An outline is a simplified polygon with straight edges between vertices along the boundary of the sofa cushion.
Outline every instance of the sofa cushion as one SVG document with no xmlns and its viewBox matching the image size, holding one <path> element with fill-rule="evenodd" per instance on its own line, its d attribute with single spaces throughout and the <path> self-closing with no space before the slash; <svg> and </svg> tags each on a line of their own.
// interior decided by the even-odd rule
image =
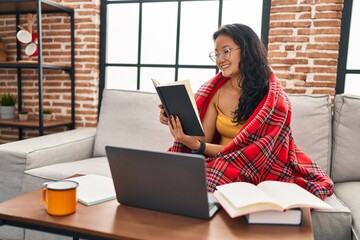
<svg viewBox="0 0 360 240">
<path fill-rule="evenodd" d="M 357 96 L 341 94 L 335 97 L 335 103 L 333 123 L 333 148 L 332 163 L 331 176 L 335 182 L 356 181 L 360 181 L 360 171 L 359 173 L 360 165 L 359 149 L 360 137 L 360 97 Z"/>
<path fill-rule="evenodd" d="M 137 91 L 113 90 L 104 90 L 103 96 L 95 140 L 95 144 L 93 154 L 95 156 L 105 156 L 105 145 L 128 147 L 151 150 L 165 151 L 172 145 L 173 139 L 167 126 L 163 125 L 159 122 L 159 110 L 158 105 L 160 101 L 157 94 Z"/>
<path fill-rule="evenodd" d="M 338 197 L 346 204 L 351 211 L 352 215 L 352 222 L 353 220 L 352 227 L 353 235 L 354 235 L 353 239 L 359 239 L 360 235 L 360 190 L 359 192 L 360 186 L 360 182 L 356 180 L 356 182 L 335 183 L 335 192 Z"/>
<path fill-rule="evenodd" d="M 94 141 L 95 128 L 77 128 L 77 129 L 44 136 L 37 138 L 32 138 L 0 145 L 0 167 L 1 171 L 0 176 L 0 202 L 4 201 L 19 195 L 22 193 L 22 188 L 24 171 L 30 169 L 63 162 L 70 162 L 76 159 L 83 159 L 91 157 Z M 77 149 L 81 149 L 81 151 L 77 151 Z"/>
<path fill-rule="evenodd" d="M 105 157 L 96 157 L 98 158 L 93 158 L 77 161 L 65 163 L 55 164 L 25 171 L 26 174 L 34 176 L 39 178 L 51 180 L 57 180 L 66 178 L 72 176 L 76 174 L 96 174 L 111 177 L 111 174 L 107 158 Z"/>
<path fill-rule="evenodd" d="M 293 95 L 289 95 L 292 106 L 293 113 L 292 118 L 291 125 L 295 142 L 305 153 L 325 171 L 329 174 L 330 172 L 331 144 L 331 121 L 332 117 L 331 110 L 331 100 L 329 95 Z"/>
</svg>

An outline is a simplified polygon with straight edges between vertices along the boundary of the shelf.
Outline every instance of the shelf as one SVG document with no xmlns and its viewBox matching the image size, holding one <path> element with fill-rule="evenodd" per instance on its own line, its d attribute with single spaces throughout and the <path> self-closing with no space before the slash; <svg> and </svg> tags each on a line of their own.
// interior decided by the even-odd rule
<svg viewBox="0 0 360 240">
<path fill-rule="evenodd" d="M 38 96 L 39 101 L 38 106 L 38 112 L 43 113 L 43 89 L 44 69 L 65 71 L 69 75 L 71 88 L 70 92 L 71 96 L 70 103 L 71 111 L 71 115 L 70 119 L 64 120 L 59 120 L 45 121 L 39 119 L 31 119 L 27 121 L 20 121 L 19 119 L 9 120 L 4 120 L 0 119 L 0 126 L 5 127 L 19 128 L 19 139 L 22 139 L 22 128 L 28 128 L 39 129 L 39 135 L 43 135 L 45 129 L 59 127 L 67 127 L 71 129 L 75 128 L 75 49 L 74 45 L 75 41 L 75 32 L 74 9 L 64 7 L 55 2 L 47 0 L 0 0 L 0 15 L 15 15 L 15 26 L 14 33 L 17 29 L 16 28 L 20 23 L 20 16 L 29 13 L 37 15 L 37 28 L 36 28 L 38 35 L 38 57 L 26 60 L 13 61 L 9 62 L 0 62 L 0 69 L 15 69 L 17 73 L 18 105 L 18 113 L 22 110 L 23 101 L 22 96 L 22 76 L 24 73 L 20 70 L 25 69 L 32 69 L 37 70 Z M 70 59 L 68 64 L 60 64 L 49 62 L 43 62 L 42 40 L 43 36 L 42 31 L 42 13 L 52 14 L 50 13 L 57 13 L 66 14 L 69 19 L 69 22 L 64 22 L 65 24 L 69 24 L 70 34 Z M 16 57 L 12 59 L 22 59 L 20 49 L 21 51 L 21 45 L 17 40 L 16 45 Z"/>
<path fill-rule="evenodd" d="M 39 66 L 37 62 L 0 62 L 0 68 L 21 68 L 38 69 L 39 67 Z M 72 67 L 68 66 L 60 66 L 55 64 L 43 63 L 42 65 L 43 69 L 55 69 L 59 70 L 70 71 Z"/>
<path fill-rule="evenodd" d="M 7 120 L 0 119 L 0 126 L 10 127 L 23 128 L 39 128 L 39 120 L 37 119 L 30 119 L 26 121 L 20 121 L 19 119 L 15 119 Z M 52 120 L 50 121 L 44 121 L 43 123 L 45 128 L 59 127 L 64 126 L 68 126 L 72 124 L 71 120 Z"/>
<path fill-rule="evenodd" d="M 69 13 L 73 12 L 73 9 L 68 8 L 58 5 L 55 3 L 50 1 L 44 0 L 1 0 L 0 3 L 0 14 L 5 15 L 9 14 L 28 13 L 35 13 L 37 9 L 37 3 L 41 1 L 41 9 L 43 13 L 51 13 L 64 12 Z"/>
</svg>

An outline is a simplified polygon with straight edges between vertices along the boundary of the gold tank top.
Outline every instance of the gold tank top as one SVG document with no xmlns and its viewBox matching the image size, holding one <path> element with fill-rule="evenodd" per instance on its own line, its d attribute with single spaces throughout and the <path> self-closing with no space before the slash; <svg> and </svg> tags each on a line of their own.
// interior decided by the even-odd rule
<svg viewBox="0 0 360 240">
<path fill-rule="evenodd" d="M 220 93 L 219 89 L 217 92 L 216 107 L 217 113 L 218 113 L 216 121 L 216 128 L 219 133 L 220 133 L 221 137 L 220 141 L 220 145 L 227 145 L 238 133 L 242 127 L 243 126 L 242 124 L 238 125 L 232 121 L 234 120 L 222 113 L 218 106 L 218 102 Z"/>
</svg>

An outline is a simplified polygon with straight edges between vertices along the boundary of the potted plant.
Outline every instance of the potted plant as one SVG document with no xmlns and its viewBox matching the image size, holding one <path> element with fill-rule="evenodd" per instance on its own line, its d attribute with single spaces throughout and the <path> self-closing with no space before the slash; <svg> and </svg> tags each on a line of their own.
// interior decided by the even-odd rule
<svg viewBox="0 0 360 240">
<path fill-rule="evenodd" d="M 28 119 L 28 112 L 24 111 L 20 111 L 22 112 L 19 112 L 19 120 L 22 121 L 27 121 Z"/>
<path fill-rule="evenodd" d="M 52 118 L 52 111 L 48 109 L 44 109 L 43 111 L 43 115 L 44 121 L 50 121 Z"/>
<path fill-rule="evenodd" d="M 1 119 L 14 119 L 15 117 L 15 107 L 17 100 L 16 96 L 10 93 L 3 93 L 0 98 L 1 108 L 0 112 L 1 116 Z"/>
</svg>

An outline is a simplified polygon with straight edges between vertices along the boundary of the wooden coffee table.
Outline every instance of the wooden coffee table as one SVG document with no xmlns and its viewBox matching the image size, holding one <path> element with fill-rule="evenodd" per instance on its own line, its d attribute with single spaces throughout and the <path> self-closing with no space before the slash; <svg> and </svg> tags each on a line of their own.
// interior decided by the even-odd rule
<svg viewBox="0 0 360 240">
<path fill-rule="evenodd" d="M 303 222 L 301 226 L 248 225 L 244 218 L 230 218 L 224 210 L 220 210 L 210 221 L 203 220 L 187 217 L 121 205 L 115 200 L 88 207 L 78 203 L 76 213 L 68 216 L 60 217 L 51 216 L 46 211 L 41 199 L 41 190 L 37 190 L 7 201 L 0 204 L 0 225 L 4 224 L 72 236 L 76 239 L 78 238 L 97 239 L 154 239 L 159 240 L 194 239 L 198 240 L 205 239 L 235 239 L 239 240 L 244 239 L 313 239 L 310 209 L 304 209 Z"/>
</svg>

